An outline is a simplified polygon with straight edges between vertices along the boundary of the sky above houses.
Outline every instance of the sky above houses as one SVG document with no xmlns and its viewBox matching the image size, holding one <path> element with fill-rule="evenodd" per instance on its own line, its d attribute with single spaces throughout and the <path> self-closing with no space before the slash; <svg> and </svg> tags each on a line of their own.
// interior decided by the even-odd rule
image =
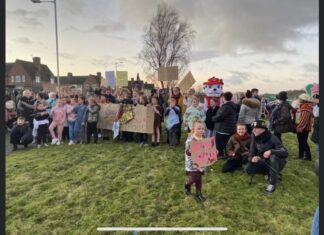
<svg viewBox="0 0 324 235">
<path fill-rule="evenodd" d="M 308 83 L 318 82 L 319 78 L 318 65 L 319 58 L 318 1 L 312 0 L 272 0 L 166 0 L 165 2 L 177 9 L 181 19 L 189 22 L 196 33 L 191 55 L 191 61 L 188 68 L 196 79 L 197 84 L 201 84 L 212 76 L 223 78 L 225 84 L 223 90 L 236 92 L 257 87 L 262 93 L 303 88 Z M 76 75 L 85 75 L 114 70 L 116 62 L 124 62 L 118 65 L 118 70 L 128 70 L 129 78 L 136 77 L 137 71 L 142 79 L 146 77 L 142 64 L 138 61 L 138 55 L 142 48 L 143 30 L 155 13 L 157 5 L 162 1 L 154 0 L 57 0 L 59 50 L 60 54 L 60 75 L 65 76 L 69 71 Z M 12 62 L 18 59 L 32 61 L 32 57 L 41 57 L 41 62 L 48 65 L 52 72 L 56 75 L 56 57 L 54 15 L 54 7 L 52 3 L 35 4 L 28 0 L 6 0 L 6 62 Z"/>
</svg>

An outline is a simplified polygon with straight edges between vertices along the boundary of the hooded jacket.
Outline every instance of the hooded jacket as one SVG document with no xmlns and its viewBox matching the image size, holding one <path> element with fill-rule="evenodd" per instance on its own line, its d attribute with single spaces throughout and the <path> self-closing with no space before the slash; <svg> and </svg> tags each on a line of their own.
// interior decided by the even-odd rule
<svg viewBox="0 0 324 235">
<path fill-rule="evenodd" d="M 235 133 L 236 131 L 236 121 L 237 123 L 236 114 L 237 106 L 234 102 L 230 101 L 228 101 L 220 107 L 215 116 L 212 117 L 212 121 L 215 122 L 214 128 L 216 132 L 224 133 L 227 134 L 231 135 Z"/>
<path fill-rule="evenodd" d="M 259 100 L 255 98 L 244 98 L 242 101 L 242 103 L 240 109 L 238 120 L 239 123 L 248 124 L 252 124 L 255 119 L 259 118 L 259 115 L 261 104 Z"/>
</svg>

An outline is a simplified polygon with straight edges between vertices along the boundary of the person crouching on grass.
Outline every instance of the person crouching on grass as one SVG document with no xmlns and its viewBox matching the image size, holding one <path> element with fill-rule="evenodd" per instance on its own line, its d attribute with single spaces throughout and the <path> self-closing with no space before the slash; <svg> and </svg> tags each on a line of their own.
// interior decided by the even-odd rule
<svg viewBox="0 0 324 235">
<path fill-rule="evenodd" d="M 202 202 L 206 200 L 202 193 L 202 175 L 204 175 L 205 170 L 204 166 L 203 168 L 195 168 L 191 157 L 190 143 L 193 141 L 197 141 L 202 140 L 205 132 L 205 125 L 203 121 L 198 120 L 193 123 L 191 132 L 188 137 L 185 143 L 185 166 L 186 174 L 188 177 L 184 187 L 185 189 L 185 194 L 187 195 L 191 195 L 191 186 L 194 182 L 195 183 L 196 191 L 195 200 L 198 202 Z"/>
<path fill-rule="evenodd" d="M 222 172 L 224 173 L 228 172 L 232 172 L 240 168 L 244 163 L 244 165 L 248 162 L 248 158 L 250 145 L 250 136 L 248 132 L 247 133 L 247 128 L 245 124 L 241 123 L 237 123 L 237 132 L 233 135 L 230 138 L 226 146 L 226 151 L 229 158 L 228 159 L 222 168 Z"/>
<path fill-rule="evenodd" d="M 278 137 L 274 135 L 267 129 L 266 124 L 264 120 L 260 119 L 253 122 L 252 125 L 252 135 L 250 148 L 249 161 L 245 169 L 248 174 L 266 174 L 266 179 L 269 183 L 265 189 L 265 193 L 273 193 L 275 190 L 280 171 L 284 168 L 288 154 L 287 150 L 284 147 Z"/>
</svg>

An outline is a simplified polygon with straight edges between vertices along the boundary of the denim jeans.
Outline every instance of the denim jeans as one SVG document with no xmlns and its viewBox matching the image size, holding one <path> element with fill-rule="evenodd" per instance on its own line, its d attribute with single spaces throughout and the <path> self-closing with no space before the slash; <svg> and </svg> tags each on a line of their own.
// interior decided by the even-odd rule
<svg viewBox="0 0 324 235">
<path fill-rule="evenodd" d="M 319 207 L 317 207 L 317 208 L 314 215 L 313 220 L 311 231 L 311 235 L 319 235 Z"/>
<path fill-rule="evenodd" d="M 68 121 L 69 133 L 69 138 L 71 142 L 71 140 L 75 142 L 76 142 L 76 136 L 74 131 L 75 125 L 76 122 L 74 121 Z"/>
<path fill-rule="evenodd" d="M 81 142 L 82 143 L 86 142 L 85 141 L 85 125 L 82 126 L 82 122 L 76 121 L 74 127 L 74 133 L 76 140 Z"/>
</svg>

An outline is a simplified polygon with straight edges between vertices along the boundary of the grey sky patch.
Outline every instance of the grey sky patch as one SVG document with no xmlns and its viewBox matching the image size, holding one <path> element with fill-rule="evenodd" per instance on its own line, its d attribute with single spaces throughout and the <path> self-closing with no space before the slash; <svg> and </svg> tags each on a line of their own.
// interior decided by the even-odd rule
<svg viewBox="0 0 324 235">
<path fill-rule="evenodd" d="M 312 63 L 308 63 L 306 64 L 305 64 L 302 66 L 306 72 L 311 73 L 318 73 L 319 69 L 318 65 Z"/>
<path fill-rule="evenodd" d="M 109 33 L 113 32 L 122 31 L 126 29 L 125 24 L 124 24 L 120 22 L 110 22 L 112 23 L 103 24 L 99 24 L 95 25 L 89 30 L 90 32 L 99 33 Z"/>
<path fill-rule="evenodd" d="M 220 54 L 214 49 L 205 49 L 201 50 L 195 50 L 191 52 L 191 62 L 194 62 L 208 59 L 213 58 L 220 56 Z"/>
<path fill-rule="evenodd" d="M 227 78 L 226 77 L 226 82 L 231 83 L 237 85 L 241 84 L 251 79 L 252 76 L 253 75 L 245 72 L 235 71 L 234 71 L 230 73 L 232 74 Z"/>
<path fill-rule="evenodd" d="M 167 3 L 173 6 L 181 12 L 181 16 L 188 19 L 193 25 L 193 29 L 197 30 L 197 44 L 214 48 L 223 53 L 235 54 L 238 48 L 248 48 L 252 50 L 256 53 L 297 53 L 284 45 L 288 41 L 296 41 L 304 36 L 296 29 L 314 25 L 318 25 L 318 0 L 301 1 L 292 0 L 278 1 L 274 4 L 272 1 L 262 0 L 237 1 L 231 0 L 220 0 L 216 1 L 210 0 L 198 1 L 194 4 L 188 4 L 183 8 L 184 1 L 178 0 L 171 0 Z M 121 9 L 123 13 L 129 20 L 135 24 L 139 24 L 146 25 L 151 16 L 156 10 L 156 6 L 158 2 L 147 0 L 138 0 L 135 4 L 131 4 L 131 0 L 120 1 Z M 151 14 L 147 14 L 147 9 L 152 9 Z M 209 17 L 201 17 L 202 14 Z"/>
<path fill-rule="evenodd" d="M 72 60 L 76 58 L 76 56 L 72 54 L 68 53 L 60 53 L 59 56 L 64 59 L 68 60 Z"/>
<path fill-rule="evenodd" d="M 32 11 L 30 11 L 23 9 L 18 9 L 11 11 L 7 11 L 7 14 L 9 18 L 11 17 L 18 21 L 21 24 L 23 24 L 19 27 L 22 29 L 26 29 L 26 27 L 37 28 L 44 26 L 45 25 L 41 22 L 40 18 L 48 16 L 49 12 L 48 11 L 44 9 Z"/>
<path fill-rule="evenodd" d="M 13 39 L 13 41 L 18 43 L 25 44 L 34 44 L 35 42 L 26 37 L 18 37 L 20 38 Z"/>
</svg>

